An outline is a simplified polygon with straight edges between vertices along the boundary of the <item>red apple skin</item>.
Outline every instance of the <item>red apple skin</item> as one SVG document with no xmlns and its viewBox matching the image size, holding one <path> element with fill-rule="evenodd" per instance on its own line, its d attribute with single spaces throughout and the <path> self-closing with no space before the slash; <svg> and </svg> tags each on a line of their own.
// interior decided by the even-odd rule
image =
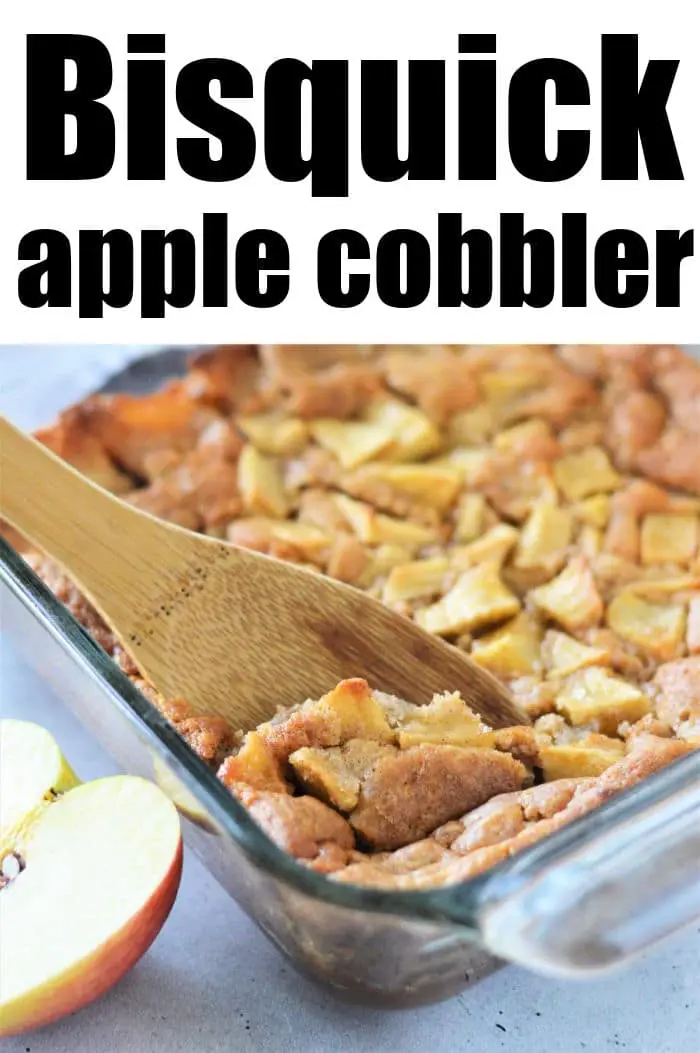
<svg viewBox="0 0 700 1053">
<path fill-rule="evenodd" d="M 106 993 L 129 971 L 150 947 L 167 919 L 176 898 L 182 874 L 183 849 L 181 839 L 177 852 L 169 869 L 160 885 L 138 913 L 124 926 L 91 955 L 77 963 L 71 976 L 63 980 L 59 986 L 42 994 L 20 1020 L 15 1018 L 9 1029 L 0 1028 L 0 1038 L 21 1034 L 50 1024 L 84 1007 Z"/>
</svg>

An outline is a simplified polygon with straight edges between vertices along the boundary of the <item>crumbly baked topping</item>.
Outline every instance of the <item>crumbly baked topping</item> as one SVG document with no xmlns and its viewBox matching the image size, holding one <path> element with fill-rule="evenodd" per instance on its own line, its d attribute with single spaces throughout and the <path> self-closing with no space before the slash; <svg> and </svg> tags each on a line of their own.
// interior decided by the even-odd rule
<svg viewBox="0 0 700 1053">
<path fill-rule="evenodd" d="M 700 744 L 700 365 L 672 346 L 223 347 L 196 356 L 186 377 L 147 397 L 94 396 L 70 409 L 38 437 L 92 478 L 134 505 L 174 522 L 326 573 L 360 588 L 458 646 L 508 684 L 534 725 L 492 731 L 455 695 L 440 696 L 424 708 L 382 695 L 354 679 L 242 736 L 219 717 L 193 713 L 183 700 L 161 700 L 140 675 L 90 605 L 48 560 L 28 552 L 31 564 L 281 846 L 311 867 L 342 881 L 413 889 L 462 880 L 517 851 Z"/>
</svg>

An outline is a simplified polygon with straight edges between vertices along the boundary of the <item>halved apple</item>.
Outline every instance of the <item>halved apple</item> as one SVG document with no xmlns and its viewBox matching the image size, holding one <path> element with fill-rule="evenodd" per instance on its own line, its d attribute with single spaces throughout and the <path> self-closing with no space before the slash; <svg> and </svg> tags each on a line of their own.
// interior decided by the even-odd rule
<svg viewBox="0 0 700 1053">
<path fill-rule="evenodd" d="M 179 885 L 182 860 L 182 842 L 177 812 L 166 796 L 152 782 L 133 776 L 116 776 L 79 785 L 51 736 L 36 725 L 15 721 L 0 722 L 0 1037 L 42 1026 L 84 1006 L 107 991 L 147 950 L 162 926 L 172 906 Z"/>
</svg>

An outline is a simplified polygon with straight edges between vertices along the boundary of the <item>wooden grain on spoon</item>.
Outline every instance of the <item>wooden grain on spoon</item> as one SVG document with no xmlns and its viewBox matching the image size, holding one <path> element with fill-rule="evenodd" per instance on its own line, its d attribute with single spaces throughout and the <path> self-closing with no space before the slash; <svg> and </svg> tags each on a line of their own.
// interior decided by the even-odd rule
<svg viewBox="0 0 700 1053">
<path fill-rule="evenodd" d="M 166 697 L 185 697 L 199 712 L 215 712 L 245 730 L 271 717 L 278 705 L 292 705 L 323 694 L 345 677 L 365 677 L 371 686 L 414 702 L 427 702 L 435 692 L 459 690 L 467 703 L 494 727 L 528 722 L 503 685 L 460 650 L 431 635 L 361 591 L 305 569 L 163 522 L 111 496 L 0 416 L 0 500 L 2 516 L 64 569 L 103 617 L 146 678 Z"/>
</svg>

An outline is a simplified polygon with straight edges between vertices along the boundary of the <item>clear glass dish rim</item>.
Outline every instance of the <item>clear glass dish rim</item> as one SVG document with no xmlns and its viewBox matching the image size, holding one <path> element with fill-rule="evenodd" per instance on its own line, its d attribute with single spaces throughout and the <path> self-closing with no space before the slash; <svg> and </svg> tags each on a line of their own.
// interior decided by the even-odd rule
<svg viewBox="0 0 700 1053">
<path fill-rule="evenodd" d="M 615 797 L 532 846 L 467 881 L 431 890 L 390 891 L 336 882 L 301 865 L 276 845 L 162 716 L 45 585 L 16 551 L 0 536 L 0 580 L 43 624 L 46 629 L 72 651 L 89 674 L 101 684 L 129 722 L 150 740 L 148 744 L 162 756 L 172 755 L 188 789 L 255 864 L 307 895 L 346 909 L 395 914 L 441 922 L 450 921 L 477 931 L 479 913 L 489 904 L 494 904 L 538 878 L 565 855 L 611 831 L 617 825 L 630 821 L 678 792 L 700 782 L 700 751 L 695 751 Z"/>
</svg>

